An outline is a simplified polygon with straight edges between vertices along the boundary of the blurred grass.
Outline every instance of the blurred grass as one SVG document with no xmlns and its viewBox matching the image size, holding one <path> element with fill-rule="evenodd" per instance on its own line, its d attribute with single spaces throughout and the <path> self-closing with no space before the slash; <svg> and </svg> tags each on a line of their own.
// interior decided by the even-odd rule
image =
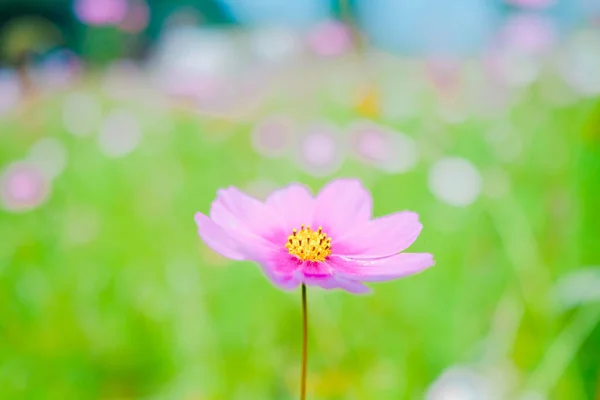
<svg viewBox="0 0 600 400">
<path fill-rule="evenodd" d="M 0 166 L 23 157 L 37 137 L 56 137 L 68 148 L 68 168 L 54 182 L 50 199 L 36 211 L 14 214 L 0 210 L 0 394 L 7 399 L 295 399 L 299 373 L 300 318 L 299 293 L 285 293 L 274 288 L 253 265 L 231 264 L 209 251 L 197 237 L 193 217 L 196 210 L 207 211 L 217 189 L 228 185 L 245 186 L 255 179 L 266 179 L 280 185 L 302 180 L 316 190 L 326 181 L 303 174 L 288 159 L 264 160 L 252 150 L 249 134 L 253 124 L 212 120 L 175 108 L 164 112 L 142 99 L 116 100 L 102 95 L 93 83 L 78 88 L 101 98 L 104 114 L 115 108 L 129 109 L 140 119 L 144 135 L 140 147 L 122 159 L 109 159 L 100 152 L 94 137 L 76 138 L 66 132 L 61 119 L 66 92 L 39 98 L 17 113 L 0 119 Z M 434 253 L 438 265 L 421 275 L 375 286 L 375 295 L 360 298 L 341 292 L 309 291 L 310 323 L 309 390 L 313 399 L 419 399 L 444 368 L 458 364 L 514 365 L 520 387 L 525 385 L 572 316 L 560 313 L 551 300 L 551 286 L 563 273 L 599 261 L 598 230 L 598 111 L 588 99 L 560 107 L 549 105 L 534 90 L 525 93 L 508 115 L 494 118 L 478 116 L 450 125 L 433 116 L 435 102 L 406 122 L 384 121 L 414 137 L 425 151 L 417 169 L 401 175 L 387 175 L 348 159 L 339 175 L 360 177 L 374 194 L 376 216 L 407 208 L 419 212 L 425 229 L 412 250 Z M 427 187 L 427 170 L 442 155 L 457 155 L 473 161 L 484 177 L 484 192 L 477 202 L 465 208 L 450 207 L 436 200 Z M 600 332 L 597 328 L 583 343 L 565 342 L 567 346 L 584 346 L 585 352 L 544 388 L 551 399 L 593 399 L 598 374 L 597 355 Z M 505 140 L 520 142 L 521 152 L 510 162 L 501 160 L 485 135 L 508 126 Z M 332 105 L 320 113 L 344 126 L 356 119 L 356 113 Z"/>
</svg>

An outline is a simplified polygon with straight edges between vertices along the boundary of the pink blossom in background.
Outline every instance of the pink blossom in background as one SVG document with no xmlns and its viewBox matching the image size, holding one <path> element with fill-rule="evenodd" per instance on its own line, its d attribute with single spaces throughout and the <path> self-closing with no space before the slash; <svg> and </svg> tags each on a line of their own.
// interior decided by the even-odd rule
<svg viewBox="0 0 600 400">
<path fill-rule="evenodd" d="M 91 25 L 108 25 L 117 24 L 122 21 L 126 14 L 128 6 L 127 4 L 127 0 L 75 0 L 74 9 L 76 15 L 82 22 Z"/>
<path fill-rule="evenodd" d="M 442 92 L 451 91 L 456 91 L 461 82 L 461 65 L 459 60 L 453 58 L 443 57 L 435 57 L 428 60 L 426 65 L 426 69 L 429 77 L 437 90 Z"/>
<path fill-rule="evenodd" d="M 287 152 L 291 146 L 293 142 L 295 134 L 295 126 L 291 120 L 284 116 L 271 116 L 259 123 L 252 132 L 251 141 L 256 152 L 266 157 L 277 157 L 281 156 Z"/>
<path fill-rule="evenodd" d="M 341 289 L 354 293 L 365 293 L 371 290 L 362 283 L 392 280 L 414 274 L 434 265 L 433 255 L 426 253 L 408 253 L 404 252 L 418 237 L 422 228 L 417 214 L 409 211 L 398 212 L 373 219 L 372 212 L 373 201 L 370 192 L 356 179 L 339 179 L 330 182 L 315 196 L 304 185 L 294 184 L 273 192 L 263 203 L 251 197 L 234 187 L 218 190 L 216 200 L 212 203 L 209 216 L 199 212 L 195 216 L 198 232 L 205 243 L 218 253 L 233 260 L 248 260 L 259 264 L 266 276 L 277 286 L 289 291 L 303 284 L 317 286 L 327 289 Z"/>
<path fill-rule="evenodd" d="M 519 7 L 541 9 L 546 8 L 555 4 L 556 0 L 504 0 L 509 4 Z"/>
<path fill-rule="evenodd" d="M 340 142 L 338 139 L 339 134 L 336 128 L 327 124 L 316 124 L 303 133 L 300 139 L 299 150 L 297 154 L 297 160 L 301 168 L 306 172 L 314 176 L 319 177 L 327 176 L 332 174 L 339 170 L 343 162 L 343 153 Z"/>
<path fill-rule="evenodd" d="M 552 47 L 556 40 L 556 35 L 555 28 L 551 20 L 540 15 L 524 13 L 515 15 L 509 18 L 506 22 L 500 33 L 503 44 L 515 50 L 527 53 L 537 53 L 547 51 Z"/>
<path fill-rule="evenodd" d="M 157 77 L 159 88 L 168 95 L 197 102 L 201 105 L 206 105 L 217 101 L 223 94 L 226 90 L 228 83 L 222 78 L 217 76 L 197 74 L 181 71 L 174 70 L 172 73 Z"/>
<path fill-rule="evenodd" d="M 389 149 L 387 137 L 387 132 L 374 125 L 363 125 L 354 127 L 351 138 L 356 155 L 362 160 L 368 162 L 379 162 L 389 158 Z"/>
<path fill-rule="evenodd" d="M 337 21 L 328 21 L 319 25 L 312 31 L 308 34 L 307 41 L 309 48 L 316 54 L 320 56 L 336 56 L 344 53 L 350 50 L 352 46 L 352 35 L 350 29 L 342 23 Z"/>
<path fill-rule="evenodd" d="M 361 121 L 354 124 L 350 127 L 350 140 L 355 156 L 361 161 L 371 165 L 387 173 L 400 173 L 405 172 L 413 168 L 418 163 L 418 149 L 414 140 L 408 136 L 400 132 L 396 132 L 380 125 L 366 121 Z"/>
<path fill-rule="evenodd" d="M 124 16 L 117 26 L 122 30 L 131 33 L 137 33 L 143 31 L 148 25 L 150 18 L 150 9 L 146 1 L 147 0 L 130 0 L 129 6 Z"/>
<path fill-rule="evenodd" d="M 5 170 L 0 178 L 0 198 L 5 209 L 11 211 L 25 211 L 35 208 L 40 205 L 47 199 L 49 192 L 49 184 L 48 180 L 42 172 L 35 166 L 24 162 L 17 162 L 9 165 Z"/>
</svg>

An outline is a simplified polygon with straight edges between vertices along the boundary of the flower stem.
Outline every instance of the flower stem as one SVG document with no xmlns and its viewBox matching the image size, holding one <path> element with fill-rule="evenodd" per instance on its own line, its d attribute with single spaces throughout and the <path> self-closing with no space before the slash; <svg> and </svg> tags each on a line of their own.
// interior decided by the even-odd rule
<svg viewBox="0 0 600 400">
<path fill-rule="evenodd" d="M 302 357 L 301 373 L 300 394 L 300 400 L 306 400 L 306 383 L 307 361 L 307 333 L 308 329 L 307 308 L 307 293 L 306 286 L 302 283 L 302 305 L 303 327 Z"/>
</svg>

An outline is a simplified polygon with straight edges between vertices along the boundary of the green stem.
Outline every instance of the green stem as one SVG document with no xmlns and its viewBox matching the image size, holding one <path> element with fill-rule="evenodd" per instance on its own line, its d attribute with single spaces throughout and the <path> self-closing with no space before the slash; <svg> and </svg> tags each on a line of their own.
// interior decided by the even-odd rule
<svg viewBox="0 0 600 400">
<path fill-rule="evenodd" d="M 307 334 L 308 330 L 307 307 L 307 293 L 306 286 L 302 283 L 302 305 L 303 327 L 302 355 L 301 371 L 300 400 L 306 400 L 306 383 L 307 361 Z"/>
<path fill-rule="evenodd" d="M 576 314 L 551 345 L 537 368 L 530 376 L 528 388 L 538 390 L 543 393 L 547 393 L 561 377 L 599 321 L 600 317 L 600 307 L 596 306 L 584 306 L 578 310 Z"/>
</svg>

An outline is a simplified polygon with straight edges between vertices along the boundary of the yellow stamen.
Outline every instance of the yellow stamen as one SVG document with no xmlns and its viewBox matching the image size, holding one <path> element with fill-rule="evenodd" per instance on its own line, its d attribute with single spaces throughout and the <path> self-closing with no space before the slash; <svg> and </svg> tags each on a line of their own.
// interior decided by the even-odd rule
<svg viewBox="0 0 600 400">
<path fill-rule="evenodd" d="M 327 237 L 327 234 L 323 232 L 322 227 L 319 227 L 317 231 L 313 231 L 310 226 L 306 226 L 302 225 L 300 230 L 293 229 L 292 235 L 288 236 L 285 246 L 289 253 L 296 256 L 304 261 L 310 261 L 323 262 L 331 253 L 331 238 Z"/>
</svg>

